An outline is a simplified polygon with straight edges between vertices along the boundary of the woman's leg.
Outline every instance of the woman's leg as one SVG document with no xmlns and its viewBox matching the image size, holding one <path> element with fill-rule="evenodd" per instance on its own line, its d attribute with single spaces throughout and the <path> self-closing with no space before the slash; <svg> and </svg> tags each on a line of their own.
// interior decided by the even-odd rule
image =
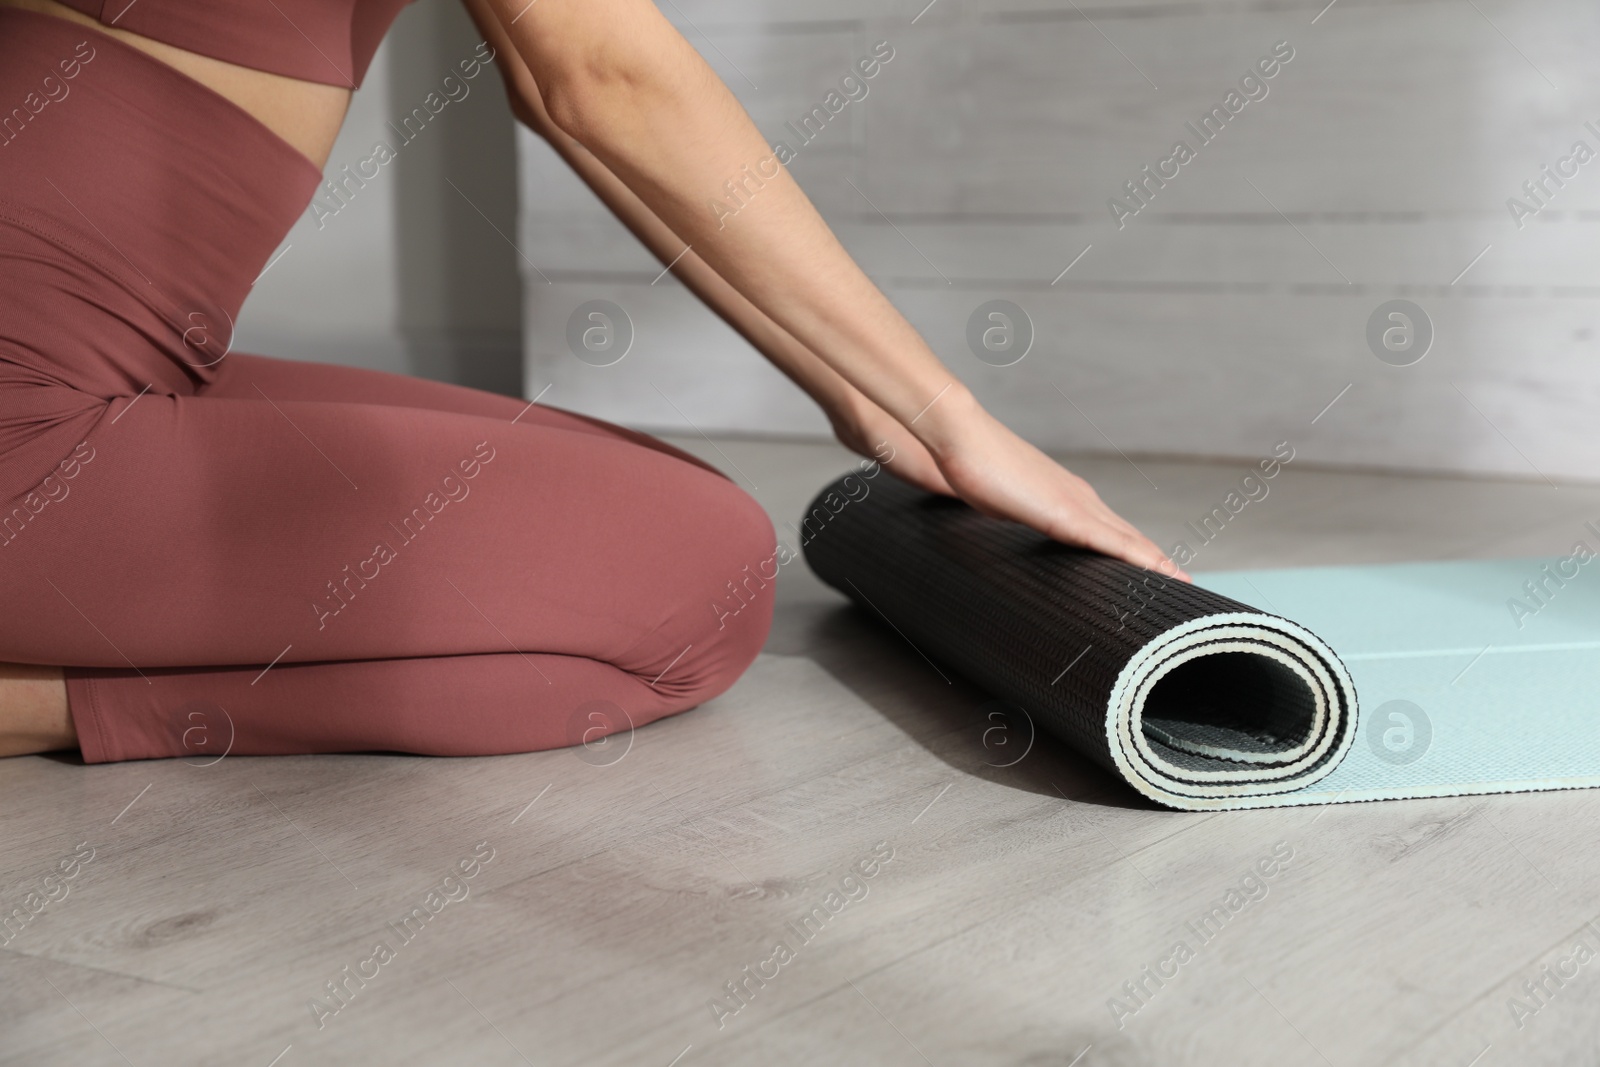
<svg viewBox="0 0 1600 1067">
<path fill-rule="evenodd" d="M 563 409 L 462 386 L 376 370 L 232 352 L 219 363 L 217 378 L 197 395 L 223 398 L 338 401 L 421 408 L 496 418 L 611 437 L 656 450 L 716 473 L 720 472 L 689 453 L 646 434 Z"/>
<path fill-rule="evenodd" d="M 78 748 L 77 734 L 69 712 L 63 667 L 0 663 L 0 757 Z"/>
<path fill-rule="evenodd" d="M 184 723 L 197 715 L 229 735 L 234 754 L 376 749 L 465 754 L 551 748 L 691 707 L 727 688 L 759 650 L 769 624 L 776 560 L 772 527 L 755 501 L 710 469 L 590 420 L 582 428 L 549 424 L 578 417 L 535 407 L 520 419 L 342 400 L 288 399 L 309 390 L 291 363 L 241 358 L 230 385 L 256 396 L 117 397 L 88 435 L 70 493 L 40 510 L 3 547 L 12 565 L 0 572 L 0 595 L 31 610 L 0 617 L 0 640 L 18 659 L 66 664 L 73 717 L 89 761 L 185 754 Z M 519 402 L 464 390 L 453 399 L 521 413 Z M 362 386 L 410 387 L 368 379 Z"/>
</svg>

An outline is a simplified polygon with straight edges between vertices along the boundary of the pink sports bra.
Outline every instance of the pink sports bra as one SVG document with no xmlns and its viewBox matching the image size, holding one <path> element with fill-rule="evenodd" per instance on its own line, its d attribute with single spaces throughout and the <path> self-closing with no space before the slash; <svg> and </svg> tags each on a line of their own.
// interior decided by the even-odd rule
<svg viewBox="0 0 1600 1067">
<path fill-rule="evenodd" d="M 288 77 L 350 88 L 359 87 L 378 46 L 401 8 L 410 0 L 178 0 L 60 0 L 104 24 L 219 60 Z"/>
</svg>

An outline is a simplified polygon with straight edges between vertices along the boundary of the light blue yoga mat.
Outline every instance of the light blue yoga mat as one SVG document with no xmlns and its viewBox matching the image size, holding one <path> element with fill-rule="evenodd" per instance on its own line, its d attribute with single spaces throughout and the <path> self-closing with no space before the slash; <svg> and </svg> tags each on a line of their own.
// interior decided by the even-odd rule
<svg viewBox="0 0 1600 1067">
<path fill-rule="evenodd" d="M 1348 669 L 1357 690 L 1359 731 L 1347 754 L 1330 774 L 1303 790 L 1266 796 L 1233 798 L 1224 806 L 1236 808 L 1590 787 L 1600 785 L 1600 562 L 1566 561 L 1566 578 L 1553 558 L 1239 571 L 1196 575 L 1195 584 L 1299 623 L 1328 643 Z"/>
</svg>

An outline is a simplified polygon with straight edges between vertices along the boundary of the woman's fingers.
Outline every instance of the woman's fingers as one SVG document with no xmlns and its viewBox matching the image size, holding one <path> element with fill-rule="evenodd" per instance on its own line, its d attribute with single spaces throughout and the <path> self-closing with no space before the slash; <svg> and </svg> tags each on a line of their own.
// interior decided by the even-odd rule
<svg viewBox="0 0 1600 1067">
<path fill-rule="evenodd" d="M 1049 532 L 1055 539 L 1079 545 L 1186 582 L 1192 580 L 1155 543 L 1101 503 L 1095 514 L 1080 512 L 1070 515 L 1063 527 Z"/>
<path fill-rule="evenodd" d="M 1170 575 L 1175 574 L 1188 582 L 1189 576 L 1180 569 L 1154 541 L 1117 513 L 1106 507 L 1105 512 L 1124 552 L 1139 557 L 1129 561 L 1160 570 Z"/>
<path fill-rule="evenodd" d="M 1085 480 L 1067 470 L 985 413 L 970 420 L 959 446 L 939 461 L 941 470 L 960 497 L 983 514 L 1022 523 L 1058 541 L 1094 550 L 1143 568 L 1187 582 L 1192 580 L 1149 538 L 1111 509 Z"/>
<path fill-rule="evenodd" d="M 1100 549 L 1133 564 L 1185 582 L 1190 582 L 1192 578 L 1183 571 L 1153 542 L 1142 535 L 1112 528 L 1108 530 L 1106 539 L 1110 547 Z"/>
</svg>

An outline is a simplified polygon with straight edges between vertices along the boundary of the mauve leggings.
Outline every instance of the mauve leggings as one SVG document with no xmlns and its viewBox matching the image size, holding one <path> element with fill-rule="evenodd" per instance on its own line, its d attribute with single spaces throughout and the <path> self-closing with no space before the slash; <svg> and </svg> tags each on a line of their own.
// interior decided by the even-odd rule
<svg viewBox="0 0 1600 1067">
<path fill-rule="evenodd" d="M 0 7 L 0 109 L 35 98 L 46 101 L 0 138 L 0 502 L 0 661 L 66 665 L 70 709 L 86 760 L 384 750 L 447 755 L 506 753 L 566 746 L 687 709 L 726 690 L 760 651 L 771 621 L 776 536 L 763 510 L 731 481 L 687 454 L 641 434 L 541 404 L 379 372 L 226 352 L 228 323 L 321 178 L 312 163 L 225 99 L 122 42 L 49 16 Z"/>
</svg>

